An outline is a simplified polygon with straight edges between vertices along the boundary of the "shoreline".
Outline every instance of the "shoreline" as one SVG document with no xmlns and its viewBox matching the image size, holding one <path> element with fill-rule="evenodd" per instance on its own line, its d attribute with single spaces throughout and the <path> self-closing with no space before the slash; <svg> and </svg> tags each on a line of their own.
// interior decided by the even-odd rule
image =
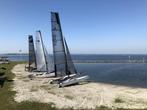
<svg viewBox="0 0 147 110">
<path fill-rule="evenodd" d="M 147 108 L 147 97 L 146 92 L 147 94 L 147 89 L 143 88 L 136 88 L 121 86 L 109 84 L 100 83 L 92 82 L 85 84 L 81 85 L 69 86 L 71 87 L 58 88 L 58 86 L 49 84 L 49 81 L 53 78 L 37 78 L 37 77 L 32 80 L 28 79 L 29 72 L 25 72 L 24 69 L 25 64 L 17 64 L 12 70 L 12 71 L 15 75 L 13 89 L 13 91 L 16 91 L 15 100 L 16 102 L 31 101 L 35 101 L 43 103 L 54 103 L 56 107 L 60 109 L 64 108 L 85 109 L 94 109 L 97 107 L 101 106 L 105 106 L 111 108 L 129 108 L 133 109 L 138 108 Z"/>
</svg>

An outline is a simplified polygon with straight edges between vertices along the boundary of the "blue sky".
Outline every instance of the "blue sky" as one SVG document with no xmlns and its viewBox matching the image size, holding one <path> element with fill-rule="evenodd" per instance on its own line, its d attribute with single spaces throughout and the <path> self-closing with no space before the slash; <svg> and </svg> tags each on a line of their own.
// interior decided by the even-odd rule
<svg viewBox="0 0 147 110">
<path fill-rule="evenodd" d="M 35 35 L 36 30 L 42 30 L 43 39 L 47 49 L 52 52 L 51 32 L 50 12 L 55 11 L 59 12 L 63 33 L 67 41 L 71 53 L 94 54 L 126 54 L 130 53 L 137 54 L 147 54 L 147 0 L 0 0 L 0 53 L 17 53 L 21 48 L 22 52 L 28 52 L 27 35 L 31 34 Z"/>
</svg>

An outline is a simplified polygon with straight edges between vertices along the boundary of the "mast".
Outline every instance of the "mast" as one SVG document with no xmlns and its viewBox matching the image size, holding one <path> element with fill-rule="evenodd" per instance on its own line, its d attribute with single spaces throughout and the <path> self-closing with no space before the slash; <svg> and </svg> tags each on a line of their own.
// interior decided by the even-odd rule
<svg viewBox="0 0 147 110">
<path fill-rule="evenodd" d="M 31 65 L 34 66 L 35 69 L 37 65 L 36 62 L 36 58 L 34 46 L 33 36 L 31 35 L 28 36 L 29 48 L 29 71 L 31 66 Z M 32 65 L 33 64 L 35 65 Z"/>
<path fill-rule="evenodd" d="M 57 12 L 51 12 L 51 20 L 52 36 L 53 47 L 54 61 L 55 75 L 56 77 L 58 73 L 59 74 L 63 75 L 67 74 L 67 66 L 66 53 L 65 49 L 64 44 L 63 36 L 60 22 L 59 15 Z"/>
<path fill-rule="evenodd" d="M 37 70 L 40 71 L 48 71 L 46 58 L 45 53 L 44 45 L 43 42 L 42 38 L 41 31 L 36 31 L 36 54 L 37 66 Z"/>
</svg>

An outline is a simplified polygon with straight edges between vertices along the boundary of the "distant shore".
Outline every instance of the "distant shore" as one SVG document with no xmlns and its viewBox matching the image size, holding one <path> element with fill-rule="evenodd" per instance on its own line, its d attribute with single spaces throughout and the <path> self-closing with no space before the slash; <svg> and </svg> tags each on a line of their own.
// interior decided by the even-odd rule
<svg viewBox="0 0 147 110">
<path fill-rule="evenodd" d="M 72 54 L 72 58 L 74 63 L 147 63 L 147 55 L 145 54 Z M 8 57 L 8 59 L 10 59 L 12 61 L 28 61 L 28 55 L 27 53 L 23 53 L 17 54 L 19 53 L 9 53 L 7 54 L 0 54 L 0 57 Z M 51 53 L 50 55 L 51 59 L 53 56 Z"/>
<path fill-rule="evenodd" d="M 96 61 L 90 60 L 73 60 L 74 63 L 131 63 L 129 64 L 134 63 L 147 63 L 147 61 L 144 61 L 144 62 L 141 60 L 134 60 L 130 61 L 126 60 L 94 60 Z"/>
</svg>

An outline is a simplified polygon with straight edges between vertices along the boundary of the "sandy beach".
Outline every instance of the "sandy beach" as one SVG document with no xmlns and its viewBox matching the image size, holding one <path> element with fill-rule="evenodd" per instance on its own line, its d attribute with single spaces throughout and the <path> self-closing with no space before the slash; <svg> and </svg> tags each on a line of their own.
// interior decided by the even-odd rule
<svg viewBox="0 0 147 110">
<path fill-rule="evenodd" d="M 16 95 L 14 97 L 15 101 L 19 102 L 26 101 L 35 101 L 45 103 L 54 103 L 57 108 L 67 108 L 72 107 L 76 109 L 83 108 L 94 108 L 102 105 L 113 108 L 147 108 L 147 89 L 143 88 L 137 88 L 121 86 L 108 84 L 100 83 L 96 83 L 92 82 L 84 84 L 67 87 L 62 88 L 58 88 L 58 85 L 53 85 L 49 84 L 49 81 L 53 78 L 44 78 L 36 77 L 32 79 L 32 80 L 28 78 L 28 75 L 33 73 L 26 72 L 24 69 L 25 65 L 26 64 L 19 64 L 14 67 L 12 71 L 16 76 L 14 79 L 13 90 L 14 91 L 16 91 Z M 122 101 L 118 103 L 116 100 L 118 99 Z"/>
</svg>

